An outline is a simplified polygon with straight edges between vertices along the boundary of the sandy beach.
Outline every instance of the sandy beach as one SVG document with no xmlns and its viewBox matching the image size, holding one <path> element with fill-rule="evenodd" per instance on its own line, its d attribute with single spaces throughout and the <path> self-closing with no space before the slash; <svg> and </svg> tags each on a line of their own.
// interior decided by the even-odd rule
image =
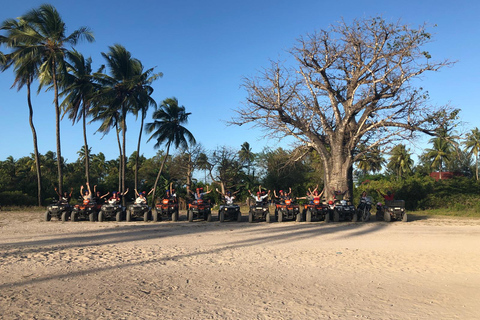
<svg viewBox="0 0 480 320">
<path fill-rule="evenodd" d="M 327 223 L 319 222 L 248 223 L 244 213 L 244 222 L 187 222 L 184 211 L 180 222 L 101 222 L 44 222 L 42 213 L 0 211 L 0 319 L 480 319 L 480 220 L 463 218 L 416 217 L 410 222 Z"/>
</svg>

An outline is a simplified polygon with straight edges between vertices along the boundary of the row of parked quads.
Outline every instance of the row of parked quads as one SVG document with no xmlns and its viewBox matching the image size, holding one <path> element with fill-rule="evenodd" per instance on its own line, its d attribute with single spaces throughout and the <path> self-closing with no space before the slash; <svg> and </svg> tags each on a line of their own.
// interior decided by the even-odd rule
<svg viewBox="0 0 480 320">
<path fill-rule="evenodd" d="M 371 197 L 363 198 L 357 208 L 348 200 L 338 200 L 327 203 L 316 200 L 312 203 L 300 205 L 290 200 L 275 204 L 273 217 L 270 211 L 273 207 L 267 202 L 257 202 L 249 208 L 248 222 L 261 221 L 271 222 L 276 221 L 293 220 L 299 222 L 323 221 L 328 222 L 350 221 L 355 222 L 360 221 L 365 222 L 370 220 L 373 206 Z M 106 220 L 125 221 L 139 220 L 156 222 L 164 220 L 179 221 L 179 209 L 178 204 L 165 198 L 153 208 L 143 204 L 134 204 L 124 207 L 119 204 L 98 204 L 86 200 L 81 204 L 73 206 L 59 202 L 48 205 L 44 220 L 50 221 L 53 216 L 62 221 L 74 221 L 85 220 L 102 222 Z M 408 221 L 404 200 L 395 200 L 393 201 L 386 201 L 385 205 L 378 203 L 376 207 L 376 220 L 383 220 L 389 222 L 393 220 Z M 187 218 L 189 222 L 196 220 L 212 221 L 212 208 L 208 201 L 199 200 L 188 205 Z M 219 222 L 230 221 L 243 221 L 239 205 L 221 205 L 218 214 Z"/>
</svg>

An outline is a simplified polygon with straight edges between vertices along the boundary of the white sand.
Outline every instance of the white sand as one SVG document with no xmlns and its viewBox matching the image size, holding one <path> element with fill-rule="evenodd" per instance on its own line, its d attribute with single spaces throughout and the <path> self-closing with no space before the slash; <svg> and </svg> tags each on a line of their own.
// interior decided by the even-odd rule
<svg viewBox="0 0 480 320">
<path fill-rule="evenodd" d="M 357 319 L 480 319 L 480 219 L 423 218 L 407 223 L 398 222 L 340 223 L 278 223 L 194 222 L 162 223 L 124 222 L 43 222 L 41 213 L 15 212 L 0 212 L 0 319 Z"/>
</svg>

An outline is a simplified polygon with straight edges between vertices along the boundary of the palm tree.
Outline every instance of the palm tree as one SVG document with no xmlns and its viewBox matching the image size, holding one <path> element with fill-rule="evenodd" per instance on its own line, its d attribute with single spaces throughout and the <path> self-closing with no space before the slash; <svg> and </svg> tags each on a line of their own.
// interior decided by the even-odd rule
<svg viewBox="0 0 480 320">
<path fill-rule="evenodd" d="M 85 175 L 87 183 L 90 183 L 89 164 L 90 157 L 89 155 L 90 149 L 87 142 L 86 123 L 86 119 L 90 109 L 95 92 L 98 87 L 95 83 L 92 74 L 92 58 L 85 59 L 83 55 L 75 50 L 66 52 L 67 59 L 66 64 L 67 72 L 62 79 L 61 84 L 63 91 L 60 95 L 65 96 L 62 106 L 74 124 L 82 119 L 83 129 L 84 145 L 83 150 L 85 150 Z"/>
<path fill-rule="evenodd" d="M 476 127 L 476 128 L 471 130 L 471 132 L 467 134 L 466 140 L 464 142 L 465 147 L 466 145 L 466 150 L 468 151 L 470 155 L 474 154 L 475 156 L 476 181 L 477 180 L 479 179 L 478 160 L 478 158 L 480 150 L 480 132 L 478 128 Z"/>
<path fill-rule="evenodd" d="M 397 178 L 400 179 L 403 175 L 405 173 L 411 172 L 413 165 L 413 161 L 410 156 L 409 149 L 406 149 L 406 145 L 400 144 L 391 149 L 391 154 L 387 168 L 397 173 Z"/>
<path fill-rule="evenodd" d="M 168 157 L 170 148 L 172 144 L 177 148 L 182 147 L 186 149 L 189 143 L 194 144 L 196 143 L 195 139 L 191 132 L 183 126 L 188 122 L 188 116 L 192 113 L 186 113 L 184 106 L 179 106 L 177 98 L 170 98 L 164 100 L 158 109 L 154 112 L 153 116 L 154 122 L 145 124 L 147 133 L 152 133 L 151 137 L 147 140 L 156 139 L 157 141 L 154 147 L 159 148 L 163 143 L 167 147 L 165 155 L 156 178 L 153 190 L 153 204 L 155 204 L 155 198 L 156 188 L 165 163 Z"/>
<path fill-rule="evenodd" d="M 361 170 L 364 175 L 368 174 L 370 172 L 374 173 L 379 172 L 382 168 L 386 161 L 381 155 L 379 147 L 374 147 L 370 150 L 367 150 L 364 145 L 360 145 L 359 152 L 363 153 L 357 161 L 357 165 L 359 170 Z"/>
<path fill-rule="evenodd" d="M 207 170 L 209 170 L 211 166 L 209 162 L 207 161 L 209 160 L 207 155 L 206 154 L 202 152 L 203 153 L 200 153 L 197 159 L 197 165 L 200 170 L 204 170 L 205 177 L 204 180 L 205 185 L 207 182 L 207 173 L 206 175 Z"/>
<path fill-rule="evenodd" d="M 247 176 L 250 178 L 251 167 L 253 162 L 255 159 L 255 154 L 253 153 L 251 148 L 248 142 L 244 142 L 241 146 L 241 148 L 239 152 L 238 151 L 239 159 L 242 163 L 246 165 L 247 169 Z M 252 182 L 254 178 L 252 175 L 251 180 Z"/>
<path fill-rule="evenodd" d="M 22 55 L 27 55 L 41 59 L 42 63 L 39 68 L 39 72 L 40 88 L 46 85 L 52 85 L 54 90 L 54 100 L 56 120 L 57 169 L 58 175 L 59 192 L 62 193 L 63 185 L 62 159 L 61 155 L 60 132 L 60 113 L 58 85 L 58 80 L 63 75 L 65 70 L 64 61 L 66 49 L 65 45 L 75 45 L 79 40 L 84 39 L 90 42 L 94 40 L 92 32 L 87 27 L 82 27 L 76 30 L 68 36 L 66 34 L 66 26 L 57 10 L 52 5 L 44 4 L 37 9 L 32 9 L 18 20 L 23 24 L 27 24 L 29 28 L 7 28 L 8 33 L 7 37 L 14 43 L 16 47 L 22 48 Z"/>
<path fill-rule="evenodd" d="M 144 72 L 143 71 L 143 66 L 141 66 L 141 70 L 137 80 L 137 87 L 140 91 L 138 97 L 137 105 L 134 108 L 133 112 L 136 114 L 141 113 L 141 122 L 139 135 L 136 154 L 135 158 L 134 183 L 135 189 L 138 189 L 138 174 L 139 164 L 140 148 L 143 129 L 145 120 L 149 107 L 152 106 L 156 107 L 156 103 L 151 96 L 154 90 L 150 85 L 157 79 L 163 76 L 162 72 L 153 74 L 154 68 L 151 68 Z"/>
<path fill-rule="evenodd" d="M 27 102 L 29 110 L 29 122 L 32 133 L 34 149 L 34 154 L 37 179 L 37 196 L 38 206 L 42 206 L 42 184 L 40 159 L 38 149 L 38 143 L 36 131 L 33 121 L 33 108 L 31 100 L 31 84 L 38 75 L 38 68 L 40 63 L 39 59 L 20 46 L 16 47 L 16 41 L 8 37 L 2 37 L 0 38 L 0 42 L 13 49 L 12 53 L 6 55 L 2 54 L 0 56 L 2 71 L 4 71 L 13 65 L 14 67 L 15 79 L 12 88 L 16 86 L 19 92 L 25 85 L 27 89 Z M 29 26 L 23 21 L 8 20 L 3 23 L 1 29 L 6 29 L 11 31 L 8 35 L 15 34 L 17 29 L 28 30 Z"/>
<path fill-rule="evenodd" d="M 119 125 L 120 119 L 120 115 L 119 111 L 113 108 L 106 106 L 97 106 L 92 109 L 92 113 L 93 117 L 92 121 L 101 121 L 100 128 L 96 131 L 103 133 L 103 137 L 104 136 L 109 133 L 112 128 L 114 128 L 116 133 L 117 140 L 119 151 L 119 180 L 118 189 L 123 193 L 122 186 L 122 170 L 123 152 L 120 137 L 120 129 Z M 122 197 L 122 201 L 124 200 Z"/>
<path fill-rule="evenodd" d="M 126 137 L 127 125 L 126 120 L 127 114 L 131 112 L 135 113 L 142 109 L 138 106 L 145 105 L 152 105 L 152 101 L 150 95 L 153 90 L 149 85 L 155 79 L 161 75 L 155 75 L 151 76 L 152 69 L 144 71 L 143 66 L 139 60 L 132 58 L 131 53 L 122 46 L 118 44 L 109 47 L 109 52 L 101 54 L 106 60 L 110 75 L 99 73 L 96 74 L 97 80 L 102 87 L 99 91 L 98 99 L 97 103 L 113 110 L 107 112 L 107 117 L 110 112 L 114 112 L 118 115 L 116 124 L 122 135 L 122 142 L 120 146 L 121 159 L 120 164 L 121 168 L 120 172 L 121 188 L 119 188 L 120 192 L 124 192 L 125 188 L 126 152 Z"/>
<path fill-rule="evenodd" d="M 452 152 L 452 145 L 446 140 L 441 137 L 437 137 L 430 140 L 433 144 L 433 146 L 431 149 L 427 149 L 425 155 L 426 159 L 431 160 L 431 167 L 438 169 L 440 173 L 439 178 L 441 181 L 442 177 L 442 172 L 445 165 L 451 158 Z"/>
</svg>

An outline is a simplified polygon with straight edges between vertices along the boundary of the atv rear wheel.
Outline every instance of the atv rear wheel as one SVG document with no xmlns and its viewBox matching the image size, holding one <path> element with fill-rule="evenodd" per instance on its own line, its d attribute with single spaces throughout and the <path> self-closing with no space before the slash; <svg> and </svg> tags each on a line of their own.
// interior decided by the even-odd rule
<svg viewBox="0 0 480 320">
<path fill-rule="evenodd" d="M 307 209 L 306 214 L 306 222 L 311 222 L 312 220 L 312 211 L 309 209 Z"/>
<path fill-rule="evenodd" d="M 212 216 L 211 211 L 208 211 L 207 214 L 206 220 L 207 222 L 211 222 L 212 220 Z"/>
<path fill-rule="evenodd" d="M 284 221 L 283 220 L 283 215 L 282 211 L 278 211 L 277 221 L 280 222 Z"/>
<path fill-rule="evenodd" d="M 334 214 L 333 221 L 335 222 L 339 222 L 340 220 L 340 214 L 338 210 L 336 209 L 334 210 Z"/>
<path fill-rule="evenodd" d="M 122 212 L 120 211 L 116 213 L 116 221 L 119 222 L 122 220 Z"/>
<path fill-rule="evenodd" d="M 299 211 L 296 216 L 296 222 L 302 222 L 302 215 Z"/>
<path fill-rule="evenodd" d="M 386 222 L 390 222 L 391 220 L 391 216 L 389 212 L 387 211 L 385 211 L 384 214 L 384 219 Z"/>
<path fill-rule="evenodd" d="M 325 224 L 326 223 L 329 223 L 330 221 L 330 212 L 326 212 L 324 219 Z"/>
<path fill-rule="evenodd" d="M 242 220 L 242 215 L 240 210 L 239 209 L 237 216 L 237 222 L 241 222 Z"/>
<path fill-rule="evenodd" d="M 72 212 L 71 215 L 71 221 L 73 222 L 78 220 L 78 218 L 76 212 Z"/>
<path fill-rule="evenodd" d="M 99 222 L 103 222 L 103 213 L 101 210 L 98 215 L 98 220 Z"/>
<path fill-rule="evenodd" d="M 126 215 L 126 221 L 129 222 L 131 221 L 131 210 L 127 210 Z"/>
<path fill-rule="evenodd" d="M 92 211 L 89 215 L 89 221 L 91 222 L 95 222 L 96 218 L 95 220 L 95 213 L 93 212 Z"/>
<path fill-rule="evenodd" d="M 45 214 L 45 221 L 50 221 L 51 219 L 51 215 L 49 211 L 46 211 Z"/>
<path fill-rule="evenodd" d="M 156 208 L 153 212 L 153 222 L 158 222 L 159 220 L 159 214 L 157 209 Z"/>
<path fill-rule="evenodd" d="M 188 217 L 188 221 L 191 222 L 193 222 L 193 215 L 194 215 L 192 210 L 188 210 L 187 213 Z"/>
<path fill-rule="evenodd" d="M 402 218 L 402 222 L 407 222 L 408 221 L 408 217 L 406 212 L 404 212 Z"/>
<path fill-rule="evenodd" d="M 252 223 L 253 221 L 253 214 L 250 210 L 249 212 L 249 223 Z"/>
<path fill-rule="evenodd" d="M 144 222 L 148 222 L 149 218 L 149 213 L 151 212 L 147 211 L 144 213 Z"/>
<path fill-rule="evenodd" d="M 351 221 L 353 222 L 357 222 L 358 220 L 358 216 L 357 212 L 355 212 L 352 214 L 352 218 Z"/>
<path fill-rule="evenodd" d="M 225 215 L 222 209 L 219 213 L 219 220 L 220 222 L 224 222 L 224 217 Z"/>
<path fill-rule="evenodd" d="M 265 218 L 267 223 L 270 223 L 271 221 L 271 219 L 269 211 L 267 211 L 266 214 Z"/>
<path fill-rule="evenodd" d="M 63 222 L 64 222 L 68 220 L 68 216 L 66 211 L 64 211 L 63 213 L 62 211 L 61 220 Z"/>
<path fill-rule="evenodd" d="M 176 222 L 178 219 L 178 213 L 179 212 L 175 211 L 171 214 L 171 218 L 172 222 Z"/>
</svg>

